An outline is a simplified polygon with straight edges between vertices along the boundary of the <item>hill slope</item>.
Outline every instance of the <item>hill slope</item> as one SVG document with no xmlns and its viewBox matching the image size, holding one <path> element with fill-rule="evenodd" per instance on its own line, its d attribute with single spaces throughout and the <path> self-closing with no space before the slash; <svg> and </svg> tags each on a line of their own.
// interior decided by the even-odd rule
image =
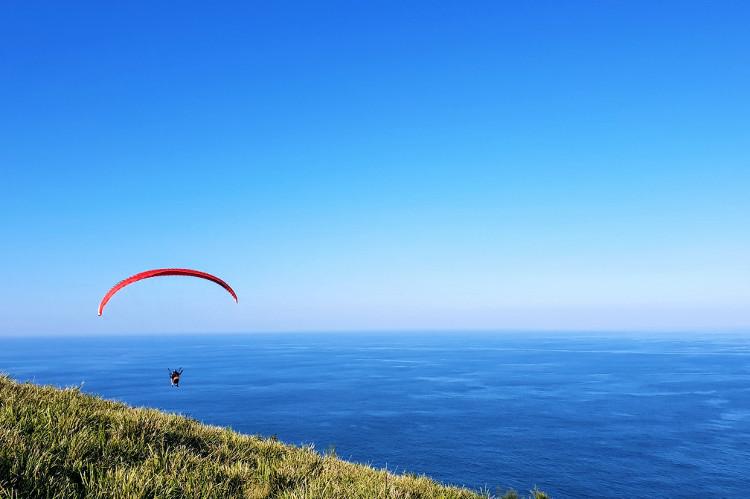
<svg viewBox="0 0 750 499">
<path fill-rule="evenodd" d="M 274 440 L 242 435 L 227 429 L 203 425 L 192 419 L 151 409 L 136 408 L 81 393 L 77 388 L 65 389 L 18 383 L 0 375 L 0 497 L 273 497 L 296 498 L 327 497 L 365 498 L 477 498 L 482 496 L 468 490 L 441 486 L 425 477 L 393 474 L 316 453 L 312 448 L 285 445 Z"/>
</svg>

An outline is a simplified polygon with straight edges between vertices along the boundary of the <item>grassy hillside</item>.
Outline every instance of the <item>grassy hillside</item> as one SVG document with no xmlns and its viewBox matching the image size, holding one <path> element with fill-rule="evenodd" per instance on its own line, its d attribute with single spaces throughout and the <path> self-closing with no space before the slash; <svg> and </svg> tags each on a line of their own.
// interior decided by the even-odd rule
<svg viewBox="0 0 750 499">
<path fill-rule="evenodd" d="M 77 389 L 59 389 L 31 384 L 20 384 L 0 375 L 0 497 L 195 497 L 306 498 L 329 497 L 364 498 L 468 498 L 489 497 L 464 489 L 444 487 L 424 477 L 393 474 L 316 453 L 312 448 L 285 445 L 274 440 L 242 435 L 227 429 L 203 425 L 188 418 L 149 409 L 132 408 L 122 404 L 83 394 Z M 544 494 L 531 492 L 541 499 Z M 505 496 L 516 497 L 511 491 Z"/>
</svg>

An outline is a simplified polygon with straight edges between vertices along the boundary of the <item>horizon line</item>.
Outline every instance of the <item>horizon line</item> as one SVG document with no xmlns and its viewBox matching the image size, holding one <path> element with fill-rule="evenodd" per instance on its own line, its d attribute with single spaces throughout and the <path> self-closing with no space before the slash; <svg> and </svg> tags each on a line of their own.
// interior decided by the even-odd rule
<svg viewBox="0 0 750 499">
<path fill-rule="evenodd" d="M 0 334 L 0 338 L 9 339 L 38 338 L 65 338 L 169 336 L 213 336 L 256 335 L 284 335 L 329 334 L 333 335 L 352 334 L 449 334 L 560 334 L 568 335 L 573 334 L 641 335 L 646 334 L 669 335 L 688 334 L 710 334 L 743 335 L 750 334 L 750 326 L 734 327 L 662 328 L 635 328 L 631 329 L 611 328 L 559 328 L 469 328 L 465 329 L 455 328 L 420 328 L 336 329 L 293 329 L 271 330 L 213 331 L 178 331 L 174 330 L 164 331 L 111 332 L 69 333 L 56 333 L 44 332 Z"/>
</svg>

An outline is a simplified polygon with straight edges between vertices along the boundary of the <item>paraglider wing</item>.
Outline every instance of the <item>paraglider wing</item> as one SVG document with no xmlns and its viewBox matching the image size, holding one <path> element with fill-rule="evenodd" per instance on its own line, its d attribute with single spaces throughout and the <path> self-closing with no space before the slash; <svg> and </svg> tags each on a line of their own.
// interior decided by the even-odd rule
<svg viewBox="0 0 750 499">
<path fill-rule="evenodd" d="M 104 308 L 113 295 L 126 286 L 141 280 L 154 277 L 167 276 L 185 276 L 201 278 L 211 281 L 219 285 L 229 292 L 236 302 L 238 302 L 237 296 L 233 289 L 224 281 L 217 277 L 207 273 L 191 269 L 169 268 L 167 269 L 157 269 L 145 271 L 129 277 L 123 280 L 110 289 L 100 302 L 98 309 L 98 315 L 101 316 Z"/>
</svg>

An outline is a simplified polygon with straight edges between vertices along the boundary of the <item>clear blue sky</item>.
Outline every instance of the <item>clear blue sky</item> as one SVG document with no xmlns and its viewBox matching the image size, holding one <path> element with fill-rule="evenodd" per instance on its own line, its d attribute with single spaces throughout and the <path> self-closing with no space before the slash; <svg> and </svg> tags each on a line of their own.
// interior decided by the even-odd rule
<svg viewBox="0 0 750 499">
<path fill-rule="evenodd" d="M 106 7 L 100 2 L 4 2 L 0 8 L 0 271 L 0 334 L 435 328 L 564 329 L 660 329 L 741 328 L 750 325 L 750 9 L 747 1 L 601 2 L 394 2 L 245 2 L 223 5 L 147 2 Z M 195 267 L 224 277 L 239 292 L 239 306 L 211 283 L 181 278 L 156 279 L 129 287 L 113 299 L 102 319 L 95 316 L 99 298 L 119 279 L 144 269 L 170 266 Z"/>
</svg>

